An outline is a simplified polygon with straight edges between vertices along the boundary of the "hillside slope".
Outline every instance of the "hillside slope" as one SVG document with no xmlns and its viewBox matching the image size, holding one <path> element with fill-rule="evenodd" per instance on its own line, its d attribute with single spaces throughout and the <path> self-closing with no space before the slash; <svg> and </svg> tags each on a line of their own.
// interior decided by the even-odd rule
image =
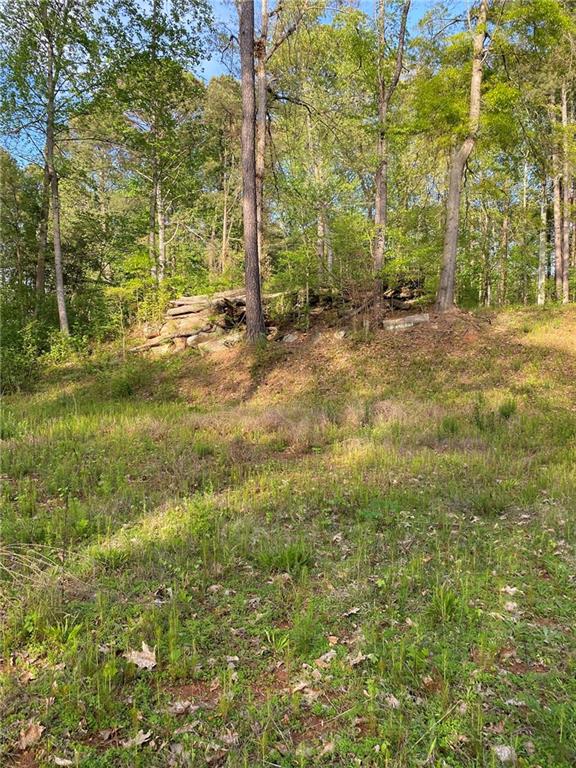
<svg viewBox="0 0 576 768">
<path fill-rule="evenodd" d="M 97 768 L 123 766 L 486 766 L 506 763 L 557 768 L 576 764 L 575 516 L 576 504 L 576 311 L 555 309 L 510 311 L 491 318 L 456 314 L 404 332 L 340 336 L 333 328 L 315 327 L 291 344 L 276 342 L 255 353 L 238 347 L 206 359 L 191 352 L 171 359 L 122 361 L 111 354 L 48 371 L 35 393 L 6 398 L 3 417 L 2 615 L 0 753 L 3 765 L 31 766 L 78 765 Z"/>
</svg>

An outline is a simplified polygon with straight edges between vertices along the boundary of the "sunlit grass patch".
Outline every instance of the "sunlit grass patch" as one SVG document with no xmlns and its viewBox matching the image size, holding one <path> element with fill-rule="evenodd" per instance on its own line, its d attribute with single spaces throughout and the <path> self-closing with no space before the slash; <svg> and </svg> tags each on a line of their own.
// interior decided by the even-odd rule
<svg viewBox="0 0 576 768">
<path fill-rule="evenodd" d="M 393 366 L 374 341 L 348 340 L 340 361 L 323 356 L 323 371 L 308 366 L 296 388 L 275 389 L 294 373 L 285 353 L 262 357 L 254 372 L 257 391 L 240 403 L 236 392 L 218 402 L 213 392 L 194 389 L 194 400 L 183 401 L 181 386 L 190 369 L 208 377 L 210 361 L 170 363 L 92 361 L 89 370 L 54 371 L 36 394 L 8 398 L 2 454 L 2 545 L 22 558 L 3 558 L 12 572 L 0 575 L 2 620 L 1 683 L 2 760 L 13 760 L 20 732 L 32 718 L 46 728 L 33 753 L 41 768 L 54 764 L 54 756 L 105 768 L 178 764 L 204 767 L 215 753 L 228 765 L 364 765 L 394 768 L 428 764 L 473 768 L 494 763 L 493 745 L 514 745 L 521 765 L 566 768 L 576 763 L 574 708 L 574 561 L 576 485 L 576 416 L 572 410 L 574 387 L 560 350 L 540 354 L 538 346 L 562 315 L 531 319 L 530 334 L 521 332 L 522 311 L 493 333 L 514 335 L 511 355 L 502 354 L 503 336 L 483 336 L 485 349 L 454 345 L 447 350 L 411 350 L 408 335 Z M 147 670 L 129 660 L 145 643 L 155 663 Z M 140 747 L 122 746 L 141 731 L 152 735 Z"/>
</svg>

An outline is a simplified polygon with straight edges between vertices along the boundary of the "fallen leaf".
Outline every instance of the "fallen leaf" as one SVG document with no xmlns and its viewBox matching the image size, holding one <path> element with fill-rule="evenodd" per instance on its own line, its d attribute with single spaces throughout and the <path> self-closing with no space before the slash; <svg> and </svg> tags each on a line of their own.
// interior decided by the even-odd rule
<svg viewBox="0 0 576 768">
<path fill-rule="evenodd" d="M 388 706 L 393 709 L 399 709 L 400 707 L 400 702 L 394 695 L 390 694 L 389 694 L 385 697 L 385 701 Z"/>
<path fill-rule="evenodd" d="M 324 756 L 333 752 L 335 748 L 335 743 L 333 742 L 327 742 L 322 749 L 319 754 L 320 757 Z"/>
<path fill-rule="evenodd" d="M 358 653 L 355 657 L 349 656 L 348 658 L 348 662 L 351 667 L 354 667 L 360 664 L 368 658 L 368 657 L 360 652 L 358 652 Z"/>
<path fill-rule="evenodd" d="M 347 611 L 342 614 L 344 617 L 348 617 L 356 614 L 359 613 L 360 609 L 359 607 L 353 607 Z"/>
<path fill-rule="evenodd" d="M 230 728 L 226 728 L 224 732 L 220 736 L 221 740 L 228 746 L 236 746 L 239 742 L 239 736 L 237 732 Z"/>
<path fill-rule="evenodd" d="M 511 698 L 506 700 L 505 704 L 509 706 L 520 707 L 525 707 L 526 703 L 524 701 L 517 699 Z"/>
<path fill-rule="evenodd" d="M 337 645 L 339 641 L 339 639 L 338 637 L 333 635 L 329 635 L 328 638 L 329 645 L 332 646 Z"/>
<path fill-rule="evenodd" d="M 152 730 L 145 733 L 141 730 L 133 737 L 128 739 L 121 742 L 122 746 L 128 748 L 139 746 L 149 741 L 152 735 Z"/>
<path fill-rule="evenodd" d="M 320 697 L 321 693 L 320 691 L 315 690 L 311 688 L 306 688 L 303 694 L 303 699 L 306 704 L 310 706 Z"/>
<path fill-rule="evenodd" d="M 142 642 L 142 650 L 140 651 L 132 650 L 125 653 L 124 658 L 133 663 L 139 668 L 148 670 L 153 669 L 156 665 L 156 656 L 155 649 L 150 649 L 148 645 L 144 642 Z"/>
<path fill-rule="evenodd" d="M 189 700 L 177 700 L 171 704 L 168 708 L 169 714 L 175 715 L 179 715 L 188 714 L 196 711 L 200 708 L 199 705 L 195 705 Z"/>
<path fill-rule="evenodd" d="M 520 592 L 520 590 L 516 587 L 512 587 L 507 585 L 500 589 L 500 592 L 504 593 L 508 595 L 514 595 Z"/>
<path fill-rule="evenodd" d="M 518 607 L 517 603 L 516 603 L 512 601 L 509 601 L 504 604 L 504 609 L 508 612 L 513 613 L 517 611 Z"/>
<path fill-rule="evenodd" d="M 316 665 L 321 668 L 327 668 L 331 662 L 337 655 L 335 650 L 330 650 L 315 660 Z"/>
<path fill-rule="evenodd" d="M 53 760 L 56 766 L 72 766 L 75 764 L 72 760 L 64 758 L 56 757 L 54 757 Z"/>
<path fill-rule="evenodd" d="M 109 740 L 113 737 L 119 728 L 107 728 L 98 732 L 98 736 L 100 740 L 105 742 Z"/>
<path fill-rule="evenodd" d="M 177 735 L 184 734 L 193 732 L 197 729 L 200 724 L 200 720 L 196 720 L 192 722 L 182 726 L 176 729 L 173 734 Z"/>
<path fill-rule="evenodd" d="M 504 764 L 511 765 L 517 765 L 517 757 L 515 749 L 513 747 L 505 745 L 496 745 L 491 748 L 493 752 L 499 761 Z"/>
<path fill-rule="evenodd" d="M 31 721 L 26 728 L 20 731 L 20 736 L 18 744 L 19 749 L 23 751 L 38 742 L 45 729 L 45 727 L 35 722 Z"/>
</svg>

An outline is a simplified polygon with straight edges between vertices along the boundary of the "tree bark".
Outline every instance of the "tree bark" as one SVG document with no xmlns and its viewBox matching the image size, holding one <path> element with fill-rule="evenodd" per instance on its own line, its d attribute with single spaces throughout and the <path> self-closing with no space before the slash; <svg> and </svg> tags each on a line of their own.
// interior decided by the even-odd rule
<svg viewBox="0 0 576 768">
<path fill-rule="evenodd" d="M 159 182 L 157 188 L 156 204 L 158 225 L 158 271 L 157 278 L 159 283 L 163 282 L 165 275 L 167 262 L 166 257 L 166 220 L 164 202 L 162 195 L 162 188 Z"/>
<path fill-rule="evenodd" d="M 498 297 L 498 303 L 501 307 L 506 303 L 508 276 L 508 260 L 509 238 L 509 204 L 507 200 L 502 223 L 500 250 L 500 275 Z"/>
<path fill-rule="evenodd" d="M 50 188 L 53 232 L 54 256 L 56 295 L 60 328 L 63 334 L 70 335 L 66 306 L 61 237 L 60 205 L 59 184 L 58 174 L 55 165 L 55 88 L 53 50 L 51 37 L 46 20 L 46 34 L 48 42 L 47 69 L 47 111 L 46 134 L 46 161 L 50 182 Z"/>
<path fill-rule="evenodd" d="M 306 114 L 306 120 L 308 150 L 312 166 L 312 171 L 314 179 L 315 192 L 316 230 L 316 249 L 318 273 L 320 284 L 322 281 L 326 271 L 331 272 L 331 266 L 327 264 L 326 254 L 327 250 L 326 235 L 326 208 L 323 198 L 323 176 L 321 164 L 318 155 L 310 112 Z"/>
<path fill-rule="evenodd" d="M 267 79 L 266 68 L 266 63 L 269 15 L 268 10 L 268 0 L 261 0 L 261 35 L 255 46 L 256 58 L 256 144 L 256 186 L 258 247 L 260 270 L 265 273 L 267 259 L 264 226 L 264 187 L 266 144 Z"/>
<path fill-rule="evenodd" d="M 547 186 L 545 177 L 542 182 L 540 206 L 540 222 L 539 245 L 538 279 L 537 286 L 537 301 L 538 305 L 544 305 L 546 298 L 545 292 L 546 286 L 547 262 Z"/>
<path fill-rule="evenodd" d="M 223 207 L 222 230 L 222 234 L 220 260 L 220 272 L 223 273 L 226 267 L 228 246 L 228 190 L 229 184 L 227 171 L 225 165 L 223 179 Z"/>
<path fill-rule="evenodd" d="M 408 14 L 410 9 L 411 0 L 404 0 L 402 8 L 395 67 L 391 80 L 386 85 L 384 70 L 385 38 L 385 0 L 379 0 L 378 9 L 378 46 L 379 50 L 378 69 L 378 109 L 379 131 L 377 147 L 377 165 L 375 177 L 375 198 L 374 215 L 375 233 L 373 247 L 373 267 L 376 278 L 376 295 L 381 294 L 383 285 L 380 275 L 383 265 L 386 242 L 388 211 L 388 145 L 387 128 L 389 105 L 400 78 L 403 62 Z"/>
<path fill-rule="evenodd" d="M 36 291 L 36 314 L 38 314 L 43 303 L 45 294 L 45 280 L 46 258 L 48 243 L 48 224 L 50 192 L 50 175 L 48 166 L 45 160 L 43 171 L 43 179 L 41 197 L 40 219 L 38 233 L 38 246 L 35 287 Z"/>
<path fill-rule="evenodd" d="M 261 298 L 258 243 L 256 177 L 256 165 L 255 150 L 256 126 L 254 52 L 254 0 L 240 0 L 239 19 L 239 33 L 241 68 L 242 114 L 242 170 L 243 192 L 243 221 L 245 264 L 246 309 L 246 334 L 248 342 L 255 342 L 266 333 Z"/>
<path fill-rule="evenodd" d="M 569 273 L 570 251 L 570 194 L 571 186 L 569 157 L 568 134 L 568 94 L 566 85 L 564 84 L 561 91 L 562 109 L 563 147 L 562 181 L 563 213 L 562 244 L 562 303 L 569 303 Z"/>
<path fill-rule="evenodd" d="M 554 235 L 554 254 L 555 276 L 556 300 L 561 300 L 563 287 L 563 239 L 561 191 L 561 182 L 558 153 L 555 145 L 552 152 L 553 184 L 553 213 Z"/>
<path fill-rule="evenodd" d="M 148 254 L 151 274 L 158 282 L 158 258 L 156 248 L 156 216 L 157 194 L 157 177 L 155 168 L 154 167 L 152 181 L 152 188 L 150 192 L 149 205 L 148 243 Z"/>
<path fill-rule="evenodd" d="M 446 218 L 441 276 L 437 296 L 436 307 L 439 312 L 451 310 L 454 306 L 456 266 L 462 181 L 465 167 L 475 145 L 479 127 L 481 103 L 481 90 L 487 32 L 488 0 L 481 0 L 477 24 L 473 42 L 473 59 L 470 91 L 469 122 L 468 134 L 459 148 L 453 152 L 449 178 L 449 185 L 446 206 Z"/>
</svg>

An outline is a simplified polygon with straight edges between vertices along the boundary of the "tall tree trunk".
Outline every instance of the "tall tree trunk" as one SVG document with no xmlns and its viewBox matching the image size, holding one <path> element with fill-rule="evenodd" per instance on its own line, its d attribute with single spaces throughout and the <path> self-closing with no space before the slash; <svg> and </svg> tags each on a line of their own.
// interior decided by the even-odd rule
<svg viewBox="0 0 576 768">
<path fill-rule="evenodd" d="M 222 234 L 220 260 L 220 272 L 224 273 L 227 260 L 228 240 L 228 195 L 229 181 L 225 166 L 223 178 L 223 207 L 222 230 Z"/>
<path fill-rule="evenodd" d="M 571 185 L 569 156 L 568 133 L 568 93 L 565 83 L 562 88 L 562 111 L 563 145 L 562 181 L 563 201 L 563 221 L 562 244 L 562 303 L 569 303 L 569 273 L 570 251 L 570 195 Z"/>
<path fill-rule="evenodd" d="M 558 154 L 555 146 L 552 152 L 553 184 L 553 213 L 554 235 L 554 254 L 555 276 L 556 300 L 561 300 L 563 287 L 563 237 L 562 214 L 561 189 L 561 183 Z"/>
<path fill-rule="evenodd" d="M 249 342 L 255 342 L 266 333 L 262 307 L 258 249 L 256 184 L 255 131 L 256 112 L 255 107 L 254 36 L 254 0 L 241 0 L 239 12 L 239 33 L 241 68 L 242 114 L 242 170 L 243 192 L 243 221 L 245 265 L 246 311 L 246 334 Z"/>
<path fill-rule="evenodd" d="M 545 292 L 546 286 L 547 260 L 547 187 L 545 176 L 542 182 L 540 206 L 540 221 L 539 244 L 538 283 L 537 281 L 537 301 L 538 305 L 544 305 L 546 298 Z"/>
<path fill-rule="evenodd" d="M 490 225 L 488 213 L 483 205 L 482 210 L 482 232 L 483 236 L 482 245 L 482 249 L 484 253 L 483 266 L 483 275 L 482 284 L 479 293 L 479 300 L 484 306 L 489 307 L 491 302 L 491 274 L 490 251 Z"/>
<path fill-rule="evenodd" d="M 379 129 L 377 147 L 377 165 L 375 177 L 375 196 L 374 215 L 375 233 L 373 247 L 373 267 L 376 278 L 375 288 L 377 297 L 381 294 L 383 285 L 380 275 L 383 265 L 386 242 L 388 211 L 388 164 L 389 166 L 387 128 L 389 105 L 400 78 L 403 62 L 408 14 L 410 9 L 411 0 L 404 0 L 402 8 L 395 67 L 391 80 L 386 85 L 384 64 L 386 38 L 385 31 L 386 9 L 386 0 L 378 0 L 378 46 L 379 50 L 378 63 L 378 111 Z"/>
<path fill-rule="evenodd" d="M 327 269 L 329 277 L 332 278 L 334 269 L 334 251 L 332 246 L 331 239 L 328 227 L 328 223 L 325 221 L 325 233 L 326 245 Z"/>
<path fill-rule="evenodd" d="M 158 282 L 158 256 L 156 248 L 156 217 L 157 195 L 157 178 L 156 169 L 154 166 L 152 180 L 152 187 L 150 192 L 149 205 L 148 230 L 148 254 L 151 274 Z"/>
<path fill-rule="evenodd" d="M 325 206 L 322 199 L 322 170 L 318 155 L 310 113 L 306 114 L 307 139 L 309 156 L 312 164 L 312 170 L 314 179 L 315 193 L 316 233 L 316 249 L 318 273 L 320 282 L 323 280 L 325 271 L 327 268 L 325 257 L 326 249 L 326 229 Z"/>
<path fill-rule="evenodd" d="M 156 205 L 158 224 L 158 272 L 157 276 L 159 284 L 163 281 L 165 276 L 167 262 L 166 257 L 166 220 L 164 202 L 162 194 L 162 186 L 158 182 L 157 189 Z"/>
<path fill-rule="evenodd" d="M 576 269 L 576 221 L 574 221 L 574 217 L 572 217 L 572 229 L 571 236 L 572 240 L 571 245 L 571 250 L 570 265 L 572 269 Z M 574 212 L 574 208 L 576 197 L 576 180 L 573 179 L 572 186 L 570 204 L 571 202 L 571 211 Z"/>
<path fill-rule="evenodd" d="M 325 260 L 326 240 L 325 223 L 324 213 L 321 205 L 317 212 L 317 225 L 316 248 L 317 259 L 319 274 L 321 279 L 323 278 L 326 267 Z"/>
<path fill-rule="evenodd" d="M 45 160 L 43 171 L 43 179 L 41 197 L 40 219 L 38 233 L 38 246 L 35 287 L 36 291 L 36 314 L 38 314 L 44 301 L 45 289 L 45 279 L 46 257 L 48 242 L 48 224 L 49 210 L 50 188 L 50 174 L 48 166 Z"/>
<path fill-rule="evenodd" d="M 268 8 L 268 0 L 261 0 L 261 35 L 255 46 L 256 58 L 256 148 L 256 187 L 258 247 L 260 270 L 264 273 L 267 268 L 267 259 L 264 226 L 264 187 L 266 144 L 267 77 L 266 66 L 269 15 Z"/>
<path fill-rule="evenodd" d="M 509 201 L 507 200 L 502 223 L 500 247 L 500 276 L 498 296 L 498 304 L 501 306 L 506 303 L 508 275 L 508 258 L 509 236 Z"/>
<path fill-rule="evenodd" d="M 58 175 L 55 165 L 55 90 L 52 42 L 48 33 L 47 78 L 47 107 L 46 162 L 50 179 L 50 187 L 53 234 L 56 295 L 60 328 L 61 332 L 66 335 L 70 334 L 67 314 L 63 270 L 61 234 L 59 182 Z"/>
<path fill-rule="evenodd" d="M 458 241 L 461 189 L 465 166 L 474 148 L 479 128 L 481 101 L 481 89 L 487 32 L 488 0 L 481 1 L 473 43 L 473 56 L 469 111 L 469 123 L 468 134 L 460 147 L 453 152 L 449 178 L 449 183 L 446 207 L 446 216 L 442 268 L 436 303 L 438 311 L 447 311 L 453 308 L 454 304 L 457 249 Z"/>
</svg>

